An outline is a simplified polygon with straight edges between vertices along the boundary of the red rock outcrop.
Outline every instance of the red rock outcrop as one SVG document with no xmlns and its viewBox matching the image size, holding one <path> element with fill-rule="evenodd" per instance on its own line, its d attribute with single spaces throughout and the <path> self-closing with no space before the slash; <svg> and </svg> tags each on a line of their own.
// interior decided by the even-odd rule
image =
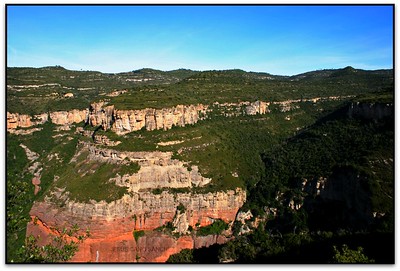
<svg viewBox="0 0 400 271">
<path fill-rule="evenodd" d="M 164 191 L 161 195 L 155 195 L 149 192 L 134 194 L 134 196 L 125 195 L 123 199 L 108 203 L 103 202 L 79 203 L 67 201 L 63 203 L 61 199 L 57 203 L 53 203 L 48 200 L 44 202 L 35 202 L 30 213 L 31 217 L 43 222 L 40 228 L 32 222 L 28 223 L 27 235 L 32 234 L 46 236 L 51 232 L 51 228 L 71 227 L 75 223 L 84 231 L 89 228 L 91 236 L 80 245 L 80 251 L 73 257 L 72 262 L 100 261 L 105 262 L 133 262 L 137 259 L 142 262 L 164 262 L 168 257 L 184 248 L 196 248 L 226 241 L 225 237 L 200 237 L 182 236 L 178 238 L 157 232 L 149 232 L 136 243 L 132 232 L 136 230 L 153 230 L 173 220 L 177 212 L 177 205 L 184 204 L 186 219 L 193 228 L 199 223 L 203 226 L 209 225 L 216 219 L 221 219 L 227 222 L 231 222 L 235 220 L 236 213 L 245 201 L 245 191 L 238 189 L 234 191 L 201 194 L 184 193 L 172 194 Z"/>
<path fill-rule="evenodd" d="M 103 221 L 93 220 L 100 225 L 95 229 L 91 230 L 91 236 L 79 245 L 79 250 L 69 262 L 105 262 L 109 263 L 118 262 L 164 262 L 173 254 L 179 253 L 183 249 L 189 249 L 207 247 L 216 244 L 223 244 L 230 239 L 222 235 L 215 235 L 203 236 L 187 235 L 176 237 L 156 231 L 146 231 L 144 236 L 140 237 L 136 241 L 131 228 L 127 227 L 127 223 L 120 224 L 121 220 L 109 221 Z M 43 223 L 40 219 L 35 221 L 35 216 L 32 216 L 32 220 L 28 226 L 27 234 L 31 234 L 35 236 L 40 236 L 39 246 L 47 243 L 51 240 L 50 236 L 58 235 L 58 232 L 51 229 L 53 223 Z M 104 235 L 104 229 L 108 230 L 109 234 Z"/>
</svg>

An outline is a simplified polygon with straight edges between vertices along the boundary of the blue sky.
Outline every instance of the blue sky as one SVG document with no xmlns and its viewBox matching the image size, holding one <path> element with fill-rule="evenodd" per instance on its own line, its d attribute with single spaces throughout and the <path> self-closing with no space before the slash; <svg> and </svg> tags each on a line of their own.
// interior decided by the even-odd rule
<svg viewBox="0 0 400 271">
<path fill-rule="evenodd" d="M 76 70 L 96 70 L 104 72 L 118 72 L 134 70 L 146 67 L 164 70 L 183 68 L 198 70 L 242 69 L 248 71 L 262 71 L 274 74 L 291 75 L 312 70 L 350 66 L 363 69 L 393 68 L 393 15 L 391 6 L 7 6 L 7 67 L 39 67 L 57 65 Z"/>
</svg>

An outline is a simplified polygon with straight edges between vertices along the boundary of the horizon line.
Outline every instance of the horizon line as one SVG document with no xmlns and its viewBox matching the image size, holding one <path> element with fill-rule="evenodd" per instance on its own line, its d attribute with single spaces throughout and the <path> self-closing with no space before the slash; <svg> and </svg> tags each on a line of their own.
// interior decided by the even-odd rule
<svg viewBox="0 0 400 271">
<path fill-rule="evenodd" d="M 328 70 L 339 70 L 347 68 L 351 68 L 357 70 L 370 71 L 389 70 L 393 70 L 393 68 L 389 68 L 367 69 L 362 69 L 354 67 L 350 65 L 339 68 L 323 68 L 311 70 L 291 75 L 277 74 L 273 74 L 266 71 L 261 71 L 245 70 L 240 68 L 218 69 L 206 69 L 202 70 L 186 68 L 181 67 L 181 68 L 166 70 L 148 67 L 143 67 L 138 69 L 134 69 L 126 71 L 114 72 L 106 72 L 98 70 L 82 69 L 73 69 L 67 68 L 61 65 L 51 65 L 47 66 L 36 67 L 30 66 L 14 66 L 10 67 L 6 66 L 6 68 L 29 68 L 33 69 L 56 68 L 62 68 L 66 70 L 80 72 L 99 72 L 105 74 L 116 74 L 125 73 L 143 70 L 147 69 L 152 70 L 164 72 L 168 72 L 182 70 L 187 70 L 197 72 L 205 72 L 216 71 L 214 72 L 223 71 L 230 71 L 237 70 L 242 71 L 248 73 L 265 73 L 270 75 L 279 76 L 286 76 L 288 77 L 300 75 L 305 73 L 312 72 Z"/>
</svg>

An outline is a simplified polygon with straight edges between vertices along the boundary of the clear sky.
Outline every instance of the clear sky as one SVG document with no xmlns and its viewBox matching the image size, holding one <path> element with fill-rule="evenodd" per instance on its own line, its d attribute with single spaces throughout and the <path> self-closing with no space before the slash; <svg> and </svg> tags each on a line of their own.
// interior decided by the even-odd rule
<svg viewBox="0 0 400 271">
<path fill-rule="evenodd" d="M 147 68 L 170 70 L 181 68 L 199 70 L 242 69 L 248 71 L 261 71 L 282 75 L 291 75 L 313 70 L 351 66 L 362 69 L 372 69 L 393 68 L 393 6 L 388 6 L 7 6 L 7 67 L 38 67 L 60 65 L 68 69 L 81 70 L 94 70 L 112 73 Z"/>
</svg>

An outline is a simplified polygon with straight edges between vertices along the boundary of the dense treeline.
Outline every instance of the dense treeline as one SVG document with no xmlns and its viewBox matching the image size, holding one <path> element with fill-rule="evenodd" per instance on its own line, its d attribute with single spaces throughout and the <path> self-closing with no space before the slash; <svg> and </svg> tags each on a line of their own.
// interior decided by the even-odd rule
<svg viewBox="0 0 400 271">
<path fill-rule="evenodd" d="M 299 134 L 284 141 L 262 155 L 265 171 L 260 180 L 255 184 L 248 183 L 248 199 L 242 210 L 252 210 L 253 218 L 245 224 L 255 226 L 252 233 L 241 233 L 241 223 L 235 222 L 233 228 L 236 238 L 215 250 L 218 257 L 214 262 L 261 263 L 336 263 L 340 262 L 355 263 L 390 263 L 394 262 L 394 125 L 393 115 L 388 117 L 368 119 L 360 117 L 347 118 L 346 110 L 341 109 L 327 116 Z M 176 262 L 198 262 L 199 251 L 195 250 L 176 255 L 169 261 Z M 256 217 L 261 220 L 255 225 Z M 321 180 L 325 181 L 322 188 Z"/>
</svg>

